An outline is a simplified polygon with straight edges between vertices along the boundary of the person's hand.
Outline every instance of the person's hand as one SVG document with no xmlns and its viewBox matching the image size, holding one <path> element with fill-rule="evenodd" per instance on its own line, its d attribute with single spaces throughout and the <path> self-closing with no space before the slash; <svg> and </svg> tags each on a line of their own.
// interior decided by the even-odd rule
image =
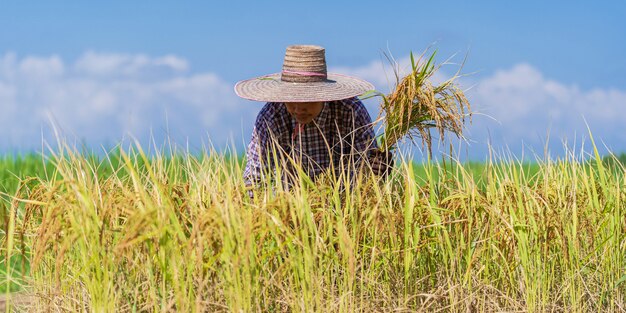
<svg viewBox="0 0 626 313">
<path fill-rule="evenodd" d="M 383 151 L 376 149 L 370 151 L 370 165 L 372 169 L 373 173 L 379 176 L 385 177 L 389 176 L 393 168 L 394 163 L 393 154 L 388 151 Z"/>
</svg>

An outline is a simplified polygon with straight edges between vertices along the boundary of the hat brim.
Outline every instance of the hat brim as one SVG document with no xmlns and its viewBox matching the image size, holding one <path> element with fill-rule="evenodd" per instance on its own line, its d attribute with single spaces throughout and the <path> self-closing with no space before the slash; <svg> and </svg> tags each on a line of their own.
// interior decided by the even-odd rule
<svg viewBox="0 0 626 313">
<path fill-rule="evenodd" d="M 320 102 L 340 100 L 349 98 L 361 95 L 368 91 L 374 90 L 374 86 L 370 83 L 361 79 L 345 75 L 330 73 L 327 76 L 327 80 L 323 82 L 307 83 L 299 83 L 287 82 L 281 81 L 281 73 L 276 73 L 265 76 L 238 82 L 234 88 L 237 95 L 242 98 L 256 101 L 269 102 Z"/>
</svg>

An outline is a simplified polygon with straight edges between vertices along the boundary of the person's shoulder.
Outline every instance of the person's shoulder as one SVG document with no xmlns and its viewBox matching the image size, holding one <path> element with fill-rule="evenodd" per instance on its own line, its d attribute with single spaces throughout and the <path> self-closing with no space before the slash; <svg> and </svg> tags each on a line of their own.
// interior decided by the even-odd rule
<svg viewBox="0 0 626 313">
<path fill-rule="evenodd" d="M 340 113 L 346 114 L 355 114 L 359 115 L 364 114 L 368 114 L 368 113 L 366 108 L 360 99 L 356 97 L 335 101 L 334 105 Z"/>
<path fill-rule="evenodd" d="M 265 114 L 263 115 L 274 114 L 281 114 L 284 109 L 284 105 L 281 105 L 281 103 L 275 102 L 267 102 L 260 111 L 258 115 Z"/>
<path fill-rule="evenodd" d="M 361 100 L 357 97 L 354 97 L 350 98 L 334 101 L 335 106 L 342 109 L 343 110 L 351 110 L 365 108 Z"/>
<path fill-rule="evenodd" d="M 286 112 L 285 107 L 281 103 L 273 102 L 267 102 L 259 112 L 257 116 L 257 123 L 261 122 L 270 123 L 276 120 L 281 118 Z"/>
</svg>

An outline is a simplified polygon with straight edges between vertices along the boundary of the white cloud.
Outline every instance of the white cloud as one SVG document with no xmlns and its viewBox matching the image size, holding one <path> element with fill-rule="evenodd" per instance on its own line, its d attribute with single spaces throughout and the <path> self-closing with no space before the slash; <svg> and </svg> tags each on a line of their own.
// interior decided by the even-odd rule
<svg viewBox="0 0 626 313">
<path fill-rule="evenodd" d="M 0 54 L 0 103 L 2 107 L 0 118 L 0 131 L 3 135 L 0 149 L 40 147 L 42 127 L 48 135 L 50 118 L 54 120 L 67 136 L 80 138 L 96 147 L 104 143 L 116 143 L 128 133 L 146 142 L 152 132 L 159 140 L 167 130 L 173 139 L 181 144 L 189 143 L 197 147 L 209 133 L 217 146 L 226 142 L 225 138 L 232 134 L 237 141 L 249 135 L 256 111 L 261 108 L 236 97 L 232 89 L 233 83 L 225 81 L 217 73 L 191 73 L 186 59 L 171 55 L 153 57 L 141 54 L 125 54 L 86 52 L 74 62 L 66 62 L 57 56 L 29 56 L 19 57 L 13 53 Z M 626 108 L 626 90 L 596 88 L 589 90 L 549 79 L 538 69 L 528 64 L 520 64 L 484 76 L 463 78 L 463 87 L 475 86 L 467 92 L 474 109 L 478 112 L 468 134 L 472 143 L 468 149 L 470 156 L 482 159 L 486 154 L 486 142 L 490 140 L 495 147 L 509 146 L 516 153 L 521 150 L 522 142 L 537 151 L 542 151 L 546 135 L 550 130 L 552 146 L 558 148 L 561 139 L 573 140 L 575 136 L 587 136 L 586 119 L 597 142 L 602 141 L 616 151 L 626 151 L 626 114 L 621 114 Z M 393 83 L 394 78 L 392 69 L 379 60 L 360 67 L 334 67 L 330 71 L 360 77 L 374 83 L 379 91 L 389 91 L 388 77 Z M 457 71 L 455 66 L 443 68 L 432 80 L 439 82 L 450 76 L 445 71 Z M 374 118 L 379 107 L 375 98 L 366 104 Z M 409 57 L 399 60 L 400 69 L 408 70 Z"/>
<path fill-rule="evenodd" d="M 76 62 L 74 66 L 77 72 L 95 76 L 132 76 L 162 70 L 169 70 L 175 72 L 183 72 L 188 70 L 189 66 L 187 61 L 174 55 L 168 55 L 161 57 L 153 58 L 143 54 L 137 54 L 133 55 L 129 54 L 101 53 L 90 51 L 82 55 Z"/>
<path fill-rule="evenodd" d="M 575 85 L 569 85 L 546 78 L 539 70 L 528 64 L 518 64 L 509 69 L 498 71 L 491 76 L 478 81 L 476 87 L 469 93 L 470 99 L 477 110 L 494 118 L 500 123 L 491 123 L 486 119 L 480 118 L 476 120 L 472 129 L 478 140 L 486 140 L 487 130 L 491 130 L 491 138 L 496 144 L 503 145 L 507 144 L 511 147 L 519 146 L 522 141 L 540 152 L 549 132 L 553 142 L 552 149 L 559 150 L 562 141 L 567 141 L 571 144 L 576 141 L 580 143 L 581 138 L 588 138 L 587 124 L 598 144 L 602 141 L 617 152 L 624 151 L 626 147 L 626 135 L 622 128 L 626 123 L 626 115 L 619 113 L 626 109 L 626 90 L 602 89 L 583 90 Z"/>
<path fill-rule="evenodd" d="M 580 143 L 581 138 L 588 138 L 587 123 L 590 128 L 597 144 L 605 144 L 615 152 L 626 151 L 626 132 L 622 130 L 626 124 L 626 114 L 621 114 L 626 108 L 626 90 L 596 88 L 591 90 L 584 90 L 575 85 L 568 85 L 545 77 L 540 70 L 531 65 L 522 63 L 507 69 L 501 69 L 488 76 L 463 78 L 460 83 L 462 87 L 468 89 L 467 93 L 473 108 L 477 112 L 469 129 L 468 135 L 471 143 L 468 149 L 471 157 L 482 158 L 486 155 L 488 141 L 498 149 L 507 147 L 513 152 L 518 154 L 524 149 L 542 152 L 546 141 L 550 142 L 550 150 L 561 151 L 563 141 Z M 381 61 L 375 61 L 361 67 L 338 67 L 330 70 L 360 77 L 374 83 L 378 90 L 385 91 L 389 89 L 388 80 L 394 82 L 393 70 Z M 452 66 L 449 68 L 443 67 L 432 79 L 436 84 L 451 76 L 444 71 L 459 69 Z M 409 69 L 409 57 L 404 57 L 398 62 L 401 69 Z M 368 109 L 372 112 L 378 112 L 377 103 L 369 102 Z"/>
<path fill-rule="evenodd" d="M 38 81 L 52 79 L 62 76 L 64 74 L 65 68 L 61 59 L 57 55 L 45 58 L 35 57 L 25 57 L 19 64 L 19 74 L 26 79 L 33 81 Z"/>
<path fill-rule="evenodd" d="M 59 126 L 66 137 L 83 140 L 97 148 L 102 143 L 115 143 L 129 134 L 146 142 L 152 132 L 159 141 L 168 130 L 173 138 L 183 144 L 188 139 L 195 147 L 207 139 L 207 133 L 212 135 L 212 140 L 221 144 L 230 133 L 240 133 L 242 119 L 252 120 L 251 112 L 242 109 L 242 101 L 235 96 L 231 84 L 212 73 L 188 73 L 188 61 L 176 56 L 152 57 L 140 54 L 136 55 L 87 52 L 72 63 L 66 63 L 57 56 L 42 57 L 30 56 L 19 58 L 13 53 L 0 54 L 0 100 L 3 110 L 0 120 L 4 139 L 0 144 L 0 149 L 15 148 L 26 149 L 40 146 L 42 128 L 47 139 L 51 139 L 50 121 Z"/>
</svg>

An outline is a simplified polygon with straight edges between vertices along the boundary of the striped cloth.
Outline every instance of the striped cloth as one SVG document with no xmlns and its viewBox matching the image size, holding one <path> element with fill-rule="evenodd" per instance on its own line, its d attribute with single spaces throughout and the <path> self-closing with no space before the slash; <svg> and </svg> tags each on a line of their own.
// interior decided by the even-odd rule
<svg viewBox="0 0 626 313">
<path fill-rule="evenodd" d="M 377 148 L 374 138 L 374 133 L 370 116 L 361 101 L 357 97 L 342 100 L 324 103 L 323 109 L 313 121 L 305 125 L 299 124 L 288 112 L 284 103 L 267 102 L 258 115 L 247 151 L 247 162 L 244 173 L 244 178 L 248 186 L 255 185 L 261 180 L 268 166 L 274 170 L 274 159 L 271 155 L 273 150 L 281 150 L 278 155 L 287 156 L 298 161 L 309 177 L 314 178 L 330 168 L 334 168 L 337 174 L 351 159 L 357 167 L 369 150 Z M 286 163 L 280 163 L 282 168 Z"/>
</svg>

